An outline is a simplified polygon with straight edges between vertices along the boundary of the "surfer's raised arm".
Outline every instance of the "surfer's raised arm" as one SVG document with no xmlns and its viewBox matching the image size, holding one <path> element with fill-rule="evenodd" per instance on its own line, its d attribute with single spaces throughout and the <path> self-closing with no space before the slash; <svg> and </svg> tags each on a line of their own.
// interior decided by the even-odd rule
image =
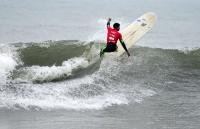
<svg viewBox="0 0 200 129">
<path fill-rule="evenodd" d="M 110 26 L 111 18 L 108 18 L 107 24 L 107 28 L 111 27 Z"/>
<path fill-rule="evenodd" d="M 130 56 L 130 54 L 126 46 L 124 41 L 121 39 L 120 42 L 123 47 L 127 53 L 128 56 Z"/>
</svg>

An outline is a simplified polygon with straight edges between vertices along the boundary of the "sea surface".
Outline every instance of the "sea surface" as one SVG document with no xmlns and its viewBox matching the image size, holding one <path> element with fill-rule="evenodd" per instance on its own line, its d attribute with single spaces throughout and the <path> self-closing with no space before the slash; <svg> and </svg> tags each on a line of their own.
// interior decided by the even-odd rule
<svg viewBox="0 0 200 129">
<path fill-rule="evenodd" d="M 199 23 L 200 19 L 199 15 L 200 1 L 196 0 L 191 1 L 187 0 L 41 0 L 0 0 L 0 129 L 200 129 L 200 32 Z M 157 21 L 153 29 L 149 32 L 130 49 L 130 57 L 124 54 L 116 59 L 99 59 L 99 50 L 101 45 L 106 42 L 106 21 L 108 17 L 112 17 L 112 23 L 119 22 L 122 29 L 132 22 L 138 17 L 146 12 L 154 12 L 157 16 Z"/>
</svg>

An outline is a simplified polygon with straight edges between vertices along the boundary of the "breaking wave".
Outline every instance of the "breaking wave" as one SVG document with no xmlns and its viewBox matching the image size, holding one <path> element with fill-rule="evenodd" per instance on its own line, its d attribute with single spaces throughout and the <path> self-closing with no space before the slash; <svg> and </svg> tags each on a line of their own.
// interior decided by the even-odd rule
<svg viewBox="0 0 200 129">
<path fill-rule="evenodd" d="M 120 57 L 116 60 L 100 60 L 98 55 L 99 51 L 99 43 L 95 42 L 69 41 L 50 41 L 43 43 L 21 43 L 13 44 L 8 46 L 2 45 L 0 52 L 0 107 L 15 109 L 36 110 L 44 109 L 50 110 L 59 108 L 81 110 L 86 109 L 95 109 L 97 110 L 111 106 L 118 105 L 122 105 L 132 103 L 140 103 L 147 97 L 156 94 L 160 88 L 174 81 L 180 80 L 183 75 L 192 78 L 192 76 L 199 76 L 200 62 L 200 49 L 198 48 L 189 50 L 185 49 L 184 50 L 168 49 L 141 47 L 137 47 L 130 49 L 131 57 L 127 58 L 125 54 Z"/>
</svg>

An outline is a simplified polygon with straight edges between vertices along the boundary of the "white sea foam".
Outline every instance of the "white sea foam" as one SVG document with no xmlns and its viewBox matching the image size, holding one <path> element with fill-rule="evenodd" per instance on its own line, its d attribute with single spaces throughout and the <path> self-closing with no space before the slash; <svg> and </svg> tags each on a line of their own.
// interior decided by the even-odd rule
<svg viewBox="0 0 200 129">
<path fill-rule="evenodd" d="M 88 60 L 86 58 L 80 57 L 75 57 L 63 62 L 61 66 L 54 66 L 56 65 L 50 66 L 35 66 L 27 67 L 23 68 L 24 73 L 23 74 L 23 75 L 18 78 L 22 78 L 26 80 L 37 81 L 43 82 L 44 81 L 51 81 L 57 79 L 63 78 L 72 75 L 73 70 L 78 69 L 84 68 L 88 66 L 89 64 Z"/>
<path fill-rule="evenodd" d="M 30 83 L 26 84 L 22 84 L 16 85 L 16 92 L 14 93 L 5 91 L 0 94 L 0 106 L 13 109 L 18 109 L 22 108 L 28 110 L 38 110 L 42 109 L 47 110 L 63 109 L 72 110 L 70 109 L 77 110 L 99 110 L 115 105 L 125 105 L 131 103 L 129 102 L 134 102 L 138 103 L 142 102 L 145 97 L 151 96 L 156 93 L 152 90 L 148 89 L 133 85 L 136 88 L 126 89 L 127 85 L 122 83 L 119 84 L 124 86 L 115 85 L 117 83 L 112 83 L 110 79 L 103 76 L 101 71 L 98 71 L 93 74 L 84 77 L 55 83 L 33 84 Z M 46 79 L 52 76 L 57 76 L 55 71 L 62 72 L 55 68 L 54 72 L 53 72 L 44 76 L 39 75 L 40 78 Z M 75 59 L 74 58 L 65 62 L 65 65 L 69 65 L 68 68 L 71 66 L 69 62 L 77 60 L 81 60 L 79 58 Z M 103 80 L 110 83 L 104 87 L 104 83 L 99 82 L 99 80 Z M 119 87 L 124 87 L 125 89 L 119 89 Z M 91 92 L 97 94 L 89 95 Z M 36 73 L 35 76 L 39 76 Z M 64 67 L 64 62 L 63 65 Z"/>
<path fill-rule="evenodd" d="M 106 91 L 107 92 L 102 92 L 101 94 L 88 97 L 72 96 L 75 95 L 68 94 L 72 89 L 77 88 L 83 90 L 88 90 L 87 88 L 83 89 L 81 87 L 82 84 L 88 84 L 86 85 L 94 84 L 95 82 L 93 77 L 89 76 L 86 77 L 72 80 L 57 84 L 53 83 L 45 84 L 29 84 L 21 85 L 23 88 L 22 92 L 19 88 L 18 93 L 19 94 L 9 94 L 11 93 L 0 94 L 0 106 L 3 107 L 14 109 L 19 109 L 24 108 L 22 109 L 30 110 L 35 109 L 33 110 L 41 109 L 48 110 L 63 109 L 72 110 L 70 109 L 77 110 L 99 110 L 115 105 L 125 105 L 129 104 L 132 100 L 137 103 L 141 103 L 145 97 L 151 96 L 155 94 L 155 92 L 151 90 L 137 87 L 133 90 L 128 91 L 133 93 L 127 93 L 127 91 L 116 92 L 109 92 L 109 88 L 105 89 Z M 94 91 L 96 90 L 91 87 L 90 91 Z M 103 85 L 99 85 L 100 88 Z"/>
<path fill-rule="evenodd" d="M 123 95 L 119 95 L 115 94 L 117 95 L 111 95 L 97 96 L 92 98 L 86 99 L 78 99 L 63 97 L 61 95 L 60 99 L 53 96 L 45 96 L 45 98 L 17 98 L 8 100 L 6 104 L 4 102 L 4 105 L 9 105 L 9 107 L 14 108 L 16 108 L 16 105 L 21 108 L 27 109 L 27 110 L 32 108 L 37 109 L 37 108 L 42 109 L 52 110 L 53 109 L 70 109 L 79 110 L 83 109 L 86 110 L 90 109 L 94 109 L 98 110 L 109 106 L 116 105 L 124 104 L 128 104 L 128 100 Z"/>
<path fill-rule="evenodd" d="M 34 84 L 22 84 L 18 87 L 22 87 L 21 88 L 16 88 L 18 94 L 15 94 L 4 92 L 0 95 L 0 106 L 3 107 L 14 109 L 23 108 L 27 110 L 34 109 L 34 110 L 41 109 L 49 110 L 60 109 L 86 110 L 91 109 L 99 110 L 110 106 L 115 105 L 128 104 L 128 101 L 126 97 L 123 93 L 111 93 L 107 92 L 85 98 L 85 97 L 74 96 L 70 94 L 72 90 L 81 88 L 82 90 L 90 90 L 94 92 L 99 89 L 93 89 L 93 87 L 83 89 L 81 87 L 83 83 L 84 84 L 90 85 L 91 84 L 95 84 L 94 79 L 91 74 L 91 76 L 87 76 L 85 77 L 67 81 L 60 83 L 37 84 L 33 85 Z"/>
<path fill-rule="evenodd" d="M 13 52 L 11 48 L 7 47 L 6 47 L 3 45 L 1 45 L 0 54 L 0 84 L 4 84 L 6 82 L 7 78 L 10 74 L 11 71 L 15 69 L 15 68 L 18 64 L 17 62 L 17 58 L 15 54 L 15 52 Z"/>
<path fill-rule="evenodd" d="M 3 53 L 5 54 L 0 54 L 0 69 L 1 73 L 6 73 L 14 69 L 17 64 L 17 62 L 13 59 L 12 55 L 7 54 Z"/>
</svg>

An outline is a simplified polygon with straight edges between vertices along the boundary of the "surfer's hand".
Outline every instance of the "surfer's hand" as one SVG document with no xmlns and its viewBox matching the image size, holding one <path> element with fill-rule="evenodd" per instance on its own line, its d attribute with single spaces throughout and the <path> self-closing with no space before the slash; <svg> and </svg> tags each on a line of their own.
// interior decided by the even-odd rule
<svg viewBox="0 0 200 129">
<path fill-rule="evenodd" d="M 108 22 L 112 21 L 111 20 L 111 18 L 108 18 Z"/>
<path fill-rule="evenodd" d="M 127 52 L 129 58 L 130 55 L 130 54 L 131 53 Z"/>
</svg>

